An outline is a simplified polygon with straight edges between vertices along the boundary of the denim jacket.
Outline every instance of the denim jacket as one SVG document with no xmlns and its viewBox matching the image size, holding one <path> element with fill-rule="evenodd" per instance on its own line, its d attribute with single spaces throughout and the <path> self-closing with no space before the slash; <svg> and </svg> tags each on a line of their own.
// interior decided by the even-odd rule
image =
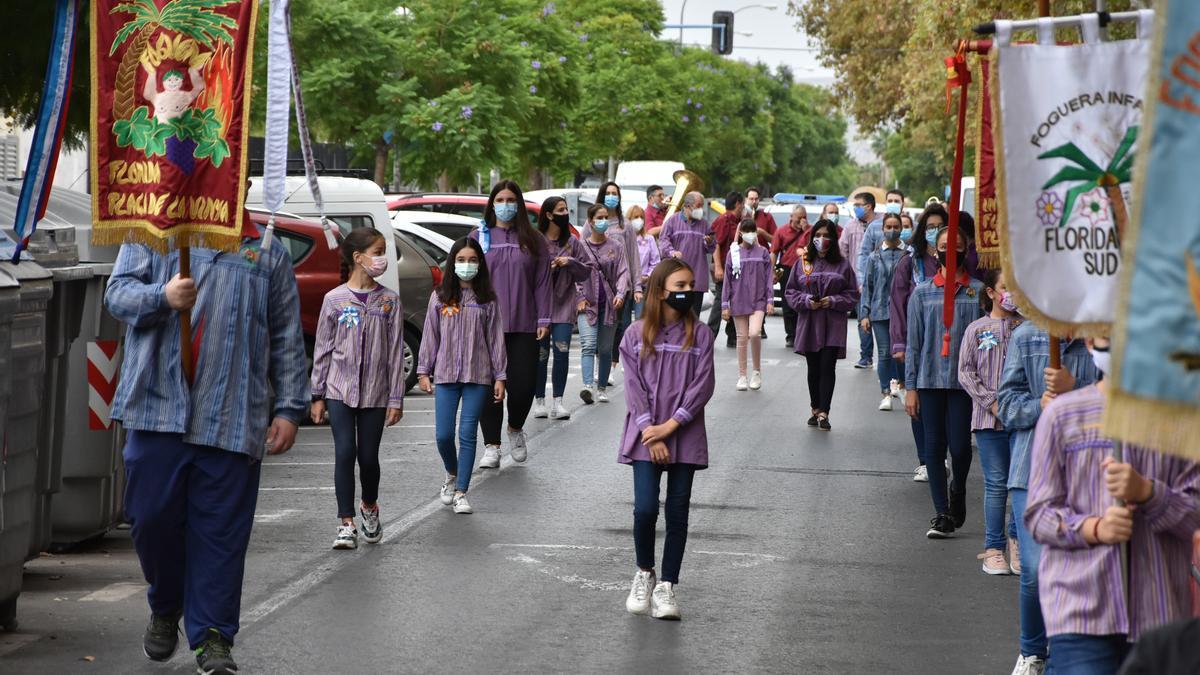
<svg viewBox="0 0 1200 675">
<path fill-rule="evenodd" d="M 1041 398 L 1045 391 L 1044 371 L 1049 365 L 1049 335 L 1031 322 L 1026 322 L 1015 330 L 1010 341 L 996 401 L 998 405 L 998 420 L 1015 435 L 1008 482 L 1008 488 L 1028 489 L 1031 449 L 1035 429 L 1042 412 Z M 1083 340 L 1062 341 L 1060 348 L 1063 367 L 1067 368 L 1076 379 L 1076 388 L 1092 384 L 1100 378 Z"/>
<path fill-rule="evenodd" d="M 907 307 L 907 342 L 905 354 L 905 386 L 909 389 L 961 389 L 958 379 L 958 368 L 961 340 L 968 326 L 983 315 L 978 300 L 984 286 L 978 280 L 970 279 L 967 286 L 960 286 L 955 297 L 955 308 L 953 324 L 950 331 L 949 354 L 943 355 L 942 351 L 945 329 L 943 318 L 944 287 L 935 284 L 935 280 L 931 279 L 922 283 L 914 290 Z"/>
<path fill-rule="evenodd" d="M 889 322 L 890 298 L 894 273 L 898 262 L 908 253 L 901 247 L 895 248 L 880 248 L 869 256 L 862 274 L 863 292 L 862 291 L 863 307 L 866 317 L 872 322 Z"/>
</svg>

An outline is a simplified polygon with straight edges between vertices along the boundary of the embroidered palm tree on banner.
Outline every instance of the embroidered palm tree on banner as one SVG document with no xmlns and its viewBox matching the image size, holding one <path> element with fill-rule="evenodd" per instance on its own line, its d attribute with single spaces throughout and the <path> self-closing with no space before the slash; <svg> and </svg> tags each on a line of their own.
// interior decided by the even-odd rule
<svg viewBox="0 0 1200 675">
<path fill-rule="evenodd" d="M 1121 142 L 1107 166 L 1103 168 L 1090 158 L 1073 143 L 1066 143 L 1038 156 L 1039 160 L 1059 158 L 1073 162 L 1074 166 L 1064 167 L 1041 187 L 1045 191 L 1065 183 L 1077 183 L 1067 191 L 1065 202 L 1061 201 L 1056 192 L 1045 194 L 1039 201 L 1039 215 L 1045 222 L 1058 216 L 1059 227 L 1066 226 L 1081 196 L 1085 197 L 1082 208 L 1084 215 L 1094 220 L 1107 216 L 1106 206 L 1111 206 L 1117 228 L 1118 241 L 1122 238 L 1127 220 L 1125 200 L 1120 185 L 1131 182 L 1134 155 L 1132 151 L 1137 139 L 1138 127 L 1132 126 L 1127 129 Z M 1087 199 L 1086 195 L 1095 190 L 1099 191 L 1106 199 L 1095 198 Z M 1057 214 L 1061 206 L 1061 215 Z"/>
</svg>

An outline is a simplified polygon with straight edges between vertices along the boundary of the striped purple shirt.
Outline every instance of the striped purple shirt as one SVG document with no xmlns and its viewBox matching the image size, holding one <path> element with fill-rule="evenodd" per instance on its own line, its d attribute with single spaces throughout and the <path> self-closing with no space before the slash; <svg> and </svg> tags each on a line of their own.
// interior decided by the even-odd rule
<svg viewBox="0 0 1200 675">
<path fill-rule="evenodd" d="M 582 257 L 592 263 L 592 271 L 590 277 L 579 284 L 582 299 L 587 301 L 585 312 L 589 325 L 596 325 L 598 313 L 597 306 L 602 296 L 607 304 L 604 320 L 605 326 L 616 323 L 617 315 L 612 306 L 614 299 L 624 297 L 631 289 L 630 272 L 624 252 L 624 244 L 622 239 L 607 238 L 603 243 L 597 244 L 589 239 L 581 240 L 581 247 L 584 252 Z"/>
<path fill-rule="evenodd" d="M 1044 545 L 1039 568 L 1040 599 L 1048 636 L 1074 634 L 1097 635 L 1125 634 L 1132 642 L 1149 629 L 1188 616 L 1190 610 L 1189 571 L 1192 532 L 1200 527 L 1200 467 L 1196 463 L 1136 446 L 1125 445 L 1124 461 L 1154 483 L 1153 496 L 1135 509 L 1133 535 L 1130 541 L 1130 596 L 1127 603 L 1121 567 L 1122 546 L 1086 544 L 1080 528 L 1088 517 L 1101 516 L 1114 501 L 1106 489 L 1102 460 L 1111 454 L 1112 444 L 1101 432 L 1106 399 L 1096 384 L 1057 396 L 1040 415 L 1032 450 L 1031 478 L 1025 522 L 1035 539 Z"/>
<path fill-rule="evenodd" d="M 552 298 L 551 323 L 575 324 L 577 315 L 577 283 L 589 279 L 593 267 L 579 240 L 572 236 L 567 238 L 566 245 L 560 246 L 557 241 L 547 241 L 548 254 L 546 264 L 550 264 L 559 257 L 569 258 L 567 265 L 551 270 Z"/>
<path fill-rule="evenodd" d="M 459 311 L 447 310 L 435 290 L 429 301 L 419 353 L 417 369 L 418 375 L 431 375 L 434 383 L 466 383 L 490 385 L 497 381 L 506 380 L 507 359 L 504 338 L 504 327 L 497 302 L 478 303 L 473 291 L 463 288 Z"/>
<path fill-rule="evenodd" d="M 987 315 L 973 322 L 965 330 L 960 347 L 958 376 L 960 385 L 973 399 L 972 430 L 995 430 L 1004 428 L 992 413 L 991 407 L 995 403 L 1011 335 L 1020 322 L 1019 317 L 997 319 Z"/>
<path fill-rule="evenodd" d="M 313 356 L 313 367 L 310 381 L 311 391 L 314 396 L 337 400 L 352 408 L 402 408 L 405 390 L 403 347 L 403 312 L 397 293 L 379 285 L 369 292 L 366 302 L 360 301 L 345 283 L 326 293 L 318 320 Z"/>
</svg>

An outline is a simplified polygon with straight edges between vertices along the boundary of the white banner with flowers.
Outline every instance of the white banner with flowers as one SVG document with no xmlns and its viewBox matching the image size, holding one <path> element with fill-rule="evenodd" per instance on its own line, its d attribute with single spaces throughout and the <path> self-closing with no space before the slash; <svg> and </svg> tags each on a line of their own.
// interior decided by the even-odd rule
<svg viewBox="0 0 1200 675">
<path fill-rule="evenodd" d="M 998 21 L 993 64 L 996 87 L 993 99 L 1001 251 L 1006 280 L 1024 314 L 1051 332 L 1081 334 L 1106 332 L 1115 315 L 1120 263 L 1121 224 L 1130 208 L 1132 169 L 1144 107 L 1143 98 L 1149 63 L 1152 12 L 1145 12 L 1138 32 L 1148 38 L 1102 42 L 1097 16 L 1083 16 L 1083 44 L 1058 46 L 1049 20 L 1040 22 L 1038 44 L 1012 44 L 1010 22 Z"/>
</svg>

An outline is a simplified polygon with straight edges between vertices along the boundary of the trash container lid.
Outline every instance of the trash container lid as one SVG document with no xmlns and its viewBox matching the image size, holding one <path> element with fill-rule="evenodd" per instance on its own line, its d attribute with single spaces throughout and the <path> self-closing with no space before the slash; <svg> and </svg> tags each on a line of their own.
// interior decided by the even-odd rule
<svg viewBox="0 0 1200 675">
<path fill-rule="evenodd" d="M 42 280 L 49 281 L 53 278 L 51 272 L 45 268 L 31 261 L 22 260 L 15 265 L 7 261 L 0 261 L 0 269 L 6 269 L 20 282 L 37 281 Z"/>
<path fill-rule="evenodd" d="M 0 264 L 0 290 L 17 289 L 20 285 L 19 281 L 5 268 L 4 264 Z"/>
<path fill-rule="evenodd" d="M 65 267 L 54 267 L 48 268 L 52 275 L 54 282 L 64 282 L 91 279 L 96 274 L 93 266 L 85 264 L 79 264 Z"/>
</svg>

